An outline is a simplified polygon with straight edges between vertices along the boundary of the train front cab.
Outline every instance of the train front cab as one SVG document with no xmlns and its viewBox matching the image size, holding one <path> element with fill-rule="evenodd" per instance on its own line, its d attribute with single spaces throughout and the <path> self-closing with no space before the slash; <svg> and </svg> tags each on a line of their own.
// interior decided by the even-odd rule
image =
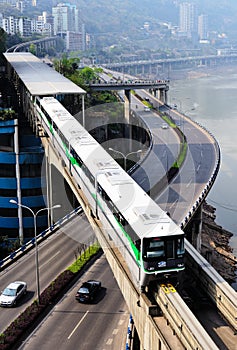
<svg viewBox="0 0 237 350">
<path fill-rule="evenodd" d="M 147 285 L 150 281 L 155 280 L 162 280 L 177 275 L 180 271 L 184 270 L 184 256 L 185 252 L 184 245 L 184 235 L 178 235 L 180 236 L 175 236 L 163 237 L 165 236 L 157 237 L 143 238 L 142 243 L 142 255 L 144 274 L 144 281 L 140 281 L 142 285 Z"/>
</svg>

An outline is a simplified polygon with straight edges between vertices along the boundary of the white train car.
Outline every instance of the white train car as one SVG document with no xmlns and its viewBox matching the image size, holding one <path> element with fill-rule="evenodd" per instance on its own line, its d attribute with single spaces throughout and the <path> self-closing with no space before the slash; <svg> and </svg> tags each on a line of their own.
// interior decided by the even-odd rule
<svg viewBox="0 0 237 350">
<path fill-rule="evenodd" d="M 184 233 L 171 219 L 141 188 L 116 162 L 104 149 L 58 101 L 52 97 L 36 98 L 36 106 L 38 117 L 55 146 L 86 197 L 93 213 L 102 223 L 104 231 L 114 247 L 118 248 L 126 261 L 133 278 L 142 290 L 150 281 L 162 279 L 166 276 L 174 276 L 184 269 Z"/>
</svg>

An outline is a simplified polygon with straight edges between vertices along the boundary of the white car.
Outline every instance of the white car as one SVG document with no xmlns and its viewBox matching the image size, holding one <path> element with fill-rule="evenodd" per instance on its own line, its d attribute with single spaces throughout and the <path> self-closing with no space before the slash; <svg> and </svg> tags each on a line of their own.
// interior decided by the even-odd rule
<svg viewBox="0 0 237 350">
<path fill-rule="evenodd" d="M 2 291 L 2 292 L 0 296 L 0 306 L 4 306 L 9 307 L 15 306 L 18 300 L 18 299 L 22 297 L 22 295 L 26 294 L 27 290 L 27 286 L 26 282 L 20 281 L 16 281 L 11 283 Z"/>
<path fill-rule="evenodd" d="M 168 129 L 168 125 L 165 123 L 163 124 L 162 124 L 161 128 L 164 129 Z"/>
</svg>

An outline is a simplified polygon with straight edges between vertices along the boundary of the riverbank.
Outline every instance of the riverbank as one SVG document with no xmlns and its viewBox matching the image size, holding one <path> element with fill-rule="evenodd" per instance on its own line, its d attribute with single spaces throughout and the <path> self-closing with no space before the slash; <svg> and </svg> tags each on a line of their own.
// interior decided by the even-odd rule
<svg viewBox="0 0 237 350">
<path fill-rule="evenodd" d="M 233 62 L 233 64 L 224 65 L 208 66 L 203 65 L 203 66 L 176 70 L 170 70 L 169 73 L 169 78 L 171 81 L 174 80 L 196 79 L 211 76 L 221 75 L 230 73 L 234 71 L 236 72 L 236 68 L 237 64 Z"/>
<path fill-rule="evenodd" d="M 237 257 L 233 253 L 233 249 L 229 246 L 230 239 L 233 235 L 232 233 L 222 228 L 222 226 L 215 224 L 215 211 L 216 209 L 205 202 L 203 208 L 202 238 L 202 244 L 201 253 L 211 264 L 226 281 L 231 285 L 236 282 L 237 262 Z"/>
</svg>

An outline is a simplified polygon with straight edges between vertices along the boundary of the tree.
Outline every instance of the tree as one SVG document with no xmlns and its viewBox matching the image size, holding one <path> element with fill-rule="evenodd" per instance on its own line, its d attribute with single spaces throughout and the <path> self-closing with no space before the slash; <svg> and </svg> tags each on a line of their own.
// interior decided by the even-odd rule
<svg viewBox="0 0 237 350">
<path fill-rule="evenodd" d="M 31 43 L 33 44 L 30 44 L 29 48 L 29 52 L 33 54 L 34 55 L 36 55 L 36 48 L 35 44 Z"/>
<path fill-rule="evenodd" d="M 69 58 L 64 54 L 61 59 L 57 60 L 56 58 L 53 62 L 54 64 L 54 68 L 61 74 L 65 76 L 70 79 L 70 76 L 74 74 L 78 68 L 78 63 L 79 65 L 80 59 L 78 58 Z"/>
</svg>

